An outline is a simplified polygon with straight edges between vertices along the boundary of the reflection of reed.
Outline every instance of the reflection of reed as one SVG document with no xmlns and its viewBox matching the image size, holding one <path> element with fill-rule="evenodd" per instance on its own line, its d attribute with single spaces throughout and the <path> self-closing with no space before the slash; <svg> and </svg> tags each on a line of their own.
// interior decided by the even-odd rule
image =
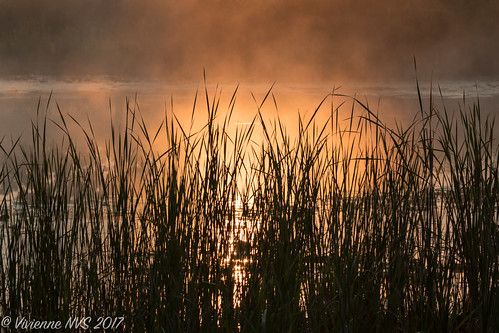
<svg viewBox="0 0 499 333">
<path fill-rule="evenodd" d="M 168 117 L 155 134 L 148 132 L 138 112 L 128 105 L 125 130 L 119 133 L 111 126 L 111 140 L 100 150 L 91 129 L 85 131 L 87 150 L 75 147 L 63 116 L 58 124 L 66 137 L 61 145 L 51 150 L 44 139 L 45 120 L 33 127 L 33 144 L 29 149 L 17 146 L 12 150 L 2 149 L 6 159 L 0 171 L 2 194 L 0 221 L 9 228 L 0 228 L 0 283 L 5 291 L 0 300 L 1 313 L 25 313 L 38 318 L 63 318 L 85 314 L 125 314 L 125 330 L 206 331 L 324 331 L 395 330 L 450 331 L 462 329 L 490 331 L 498 327 L 497 285 L 498 271 L 498 147 L 492 132 L 494 124 L 481 120 L 478 106 L 460 113 L 461 134 L 448 113 L 421 110 L 421 117 L 406 130 L 389 128 L 368 108 L 356 100 L 347 121 L 339 120 L 340 109 L 332 107 L 329 121 L 319 125 L 313 122 L 322 105 L 309 120 L 299 119 L 297 137 L 290 137 L 281 121 L 265 122 L 259 105 L 254 121 L 228 135 L 229 121 L 235 106 L 235 93 L 225 118 L 219 119 L 217 98 L 210 99 L 206 91 L 208 122 L 199 133 L 179 126 L 174 117 Z M 262 144 L 253 142 L 256 122 Z M 167 142 L 158 141 L 162 130 Z"/>
</svg>

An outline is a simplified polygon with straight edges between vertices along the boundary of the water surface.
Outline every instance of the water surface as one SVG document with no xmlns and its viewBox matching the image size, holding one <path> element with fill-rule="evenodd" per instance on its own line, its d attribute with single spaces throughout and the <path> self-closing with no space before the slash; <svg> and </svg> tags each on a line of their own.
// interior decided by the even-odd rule
<svg viewBox="0 0 499 333">
<path fill-rule="evenodd" d="M 176 83 L 156 81 L 126 81 L 102 77 L 74 80 L 61 80 L 47 77 L 0 79 L 0 137 L 15 138 L 22 135 L 23 139 L 30 136 L 30 125 L 36 118 L 38 108 L 42 117 L 47 109 L 48 119 L 59 119 L 57 105 L 64 115 L 70 114 L 83 124 L 90 120 L 98 136 L 108 134 L 110 118 L 118 127 L 123 121 L 127 99 L 131 108 L 136 108 L 151 127 L 156 127 L 172 110 L 184 125 L 189 124 L 197 90 L 198 92 L 196 120 L 201 121 L 206 113 L 205 85 L 203 81 Z M 356 97 L 380 115 L 383 120 L 390 124 L 398 123 L 409 124 L 419 110 L 417 86 L 415 81 L 353 82 L 314 82 L 292 83 L 271 82 L 253 83 L 238 82 L 218 84 L 210 81 L 207 86 L 210 102 L 217 91 L 220 98 L 220 112 L 226 111 L 230 100 L 236 88 L 238 89 L 235 111 L 232 118 L 233 124 L 244 124 L 250 122 L 256 114 L 259 105 L 272 86 L 273 97 L 269 96 L 261 112 L 269 119 L 275 119 L 278 115 L 290 128 L 295 126 L 298 113 L 304 116 L 310 115 L 326 96 L 332 92 Z M 463 81 L 429 82 L 419 82 L 424 107 L 428 109 L 431 90 L 437 107 L 442 107 L 443 102 L 448 110 L 456 110 L 464 104 L 463 95 L 469 106 L 479 98 L 483 114 L 499 115 L 499 81 L 489 81 L 479 82 Z M 318 115 L 318 121 L 326 120 L 331 107 L 337 107 L 345 100 L 340 97 L 328 98 Z M 349 115 L 351 103 L 344 108 L 345 118 Z M 48 109 L 47 104 L 51 95 L 51 99 Z"/>
</svg>

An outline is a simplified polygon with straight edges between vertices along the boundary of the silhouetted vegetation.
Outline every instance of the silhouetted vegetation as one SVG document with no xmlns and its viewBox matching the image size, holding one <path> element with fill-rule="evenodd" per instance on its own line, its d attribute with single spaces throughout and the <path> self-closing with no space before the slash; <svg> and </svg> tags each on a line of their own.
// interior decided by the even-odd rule
<svg viewBox="0 0 499 333">
<path fill-rule="evenodd" d="M 251 124 L 235 126 L 229 120 L 237 108 L 234 96 L 225 115 L 221 114 L 217 95 L 211 98 L 204 92 L 208 121 L 199 131 L 180 126 L 173 114 L 167 114 L 159 129 L 151 132 L 146 127 L 135 104 L 127 106 L 125 128 L 119 132 L 111 123 L 110 136 L 103 146 L 94 136 L 90 125 L 81 127 L 86 137 L 86 147 L 76 146 L 62 112 L 56 123 L 65 138 L 55 146 L 48 145 L 45 134 L 48 120 L 42 116 L 32 126 L 33 143 L 27 147 L 0 141 L 4 160 L 0 170 L 0 261 L 0 314 L 50 320 L 89 316 L 125 316 L 124 331 L 155 331 L 178 332 L 215 331 L 271 332 L 282 331 L 493 331 L 499 329 L 498 278 L 499 152 L 492 119 L 484 118 L 477 103 L 455 112 L 422 106 L 418 117 L 406 128 L 389 128 L 366 106 L 353 98 L 350 116 L 342 121 L 346 106 L 332 103 L 345 97 L 333 93 L 330 110 L 326 98 L 310 119 L 301 119 L 292 137 L 280 120 L 266 121 L 260 110 L 272 93 L 256 108 L 256 116 Z M 318 112 L 331 112 L 327 123 L 315 123 Z"/>
</svg>

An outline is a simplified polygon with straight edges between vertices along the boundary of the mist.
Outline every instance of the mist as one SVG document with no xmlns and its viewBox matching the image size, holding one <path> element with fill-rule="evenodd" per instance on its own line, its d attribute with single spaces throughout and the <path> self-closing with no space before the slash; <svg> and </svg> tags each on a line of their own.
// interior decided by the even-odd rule
<svg viewBox="0 0 499 333">
<path fill-rule="evenodd" d="M 387 80 L 410 79 L 414 77 L 414 57 L 418 65 L 418 74 L 439 79 L 478 79 L 497 78 L 499 74 L 499 59 L 496 55 L 499 36 L 499 5 L 494 1 L 481 0 L 472 2 L 439 0 L 405 1 L 390 0 L 381 2 L 372 0 L 361 1 L 285 0 L 261 1 L 213 0 L 207 1 L 129 0 L 1 0 L 0 8 L 0 77 L 44 75 L 63 78 L 106 76 L 128 79 L 159 79 L 173 82 L 199 80 L 204 70 L 215 80 L 265 82 L 269 80 L 299 82 L 357 80 Z"/>
</svg>

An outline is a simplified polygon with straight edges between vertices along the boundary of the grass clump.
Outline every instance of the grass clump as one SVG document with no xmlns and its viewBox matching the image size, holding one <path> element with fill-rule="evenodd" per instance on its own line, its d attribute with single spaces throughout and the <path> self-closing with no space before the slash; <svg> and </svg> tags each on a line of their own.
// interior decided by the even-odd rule
<svg viewBox="0 0 499 333">
<path fill-rule="evenodd" d="M 436 110 L 432 97 L 428 110 L 422 106 L 419 114 L 407 128 L 390 128 L 366 105 L 352 98 L 352 109 L 346 121 L 339 119 L 345 105 L 331 105 L 327 122 L 317 122 L 317 114 L 325 112 L 326 98 L 309 119 L 299 118 L 296 135 L 290 135 L 281 120 L 265 121 L 262 109 L 271 92 L 257 106 L 253 122 L 233 129 L 230 120 L 237 104 L 235 91 L 224 116 L 220 116 L 219 93 L 211 98 L 204 90 L 208 120 L 200 130 L 181 126 L 174 114 L 167 114 L 157 131 L 149 132 L 137 105 L 128 103 L 122 131 L 111 124 L 111 137 L 103 146 L 96 138 L 90 125 L 86 128 L 75 120 L 84 134 L 86 147 L 78 147 L 62 113 L 56 123 L 65 138 L 55 147 L 47 143 L 47 117 L 32 126 L 32 144 L 27 147 L 2 141 L 3 162 L 0 172 L 1 201 L 0 206 L 0 284 L 3 291 L 0 300 L 0 313 L 44 320 L 64 320 L 71 317 L 124 316 L 124 324 L 118 329 L 129 331 L 333 331 L 392 330 L 415 331 L 492 331 L 499 328 L 498 265 L 499 148 L 494 136 L 494 122 L 488 118 L 483 121 L 479 103 L 454 112 Z M 346 97 L 333 93 L 328 98 L 342 99 Z M 194 124 L 197 96 L 191 117 Z"/>
</svg>

